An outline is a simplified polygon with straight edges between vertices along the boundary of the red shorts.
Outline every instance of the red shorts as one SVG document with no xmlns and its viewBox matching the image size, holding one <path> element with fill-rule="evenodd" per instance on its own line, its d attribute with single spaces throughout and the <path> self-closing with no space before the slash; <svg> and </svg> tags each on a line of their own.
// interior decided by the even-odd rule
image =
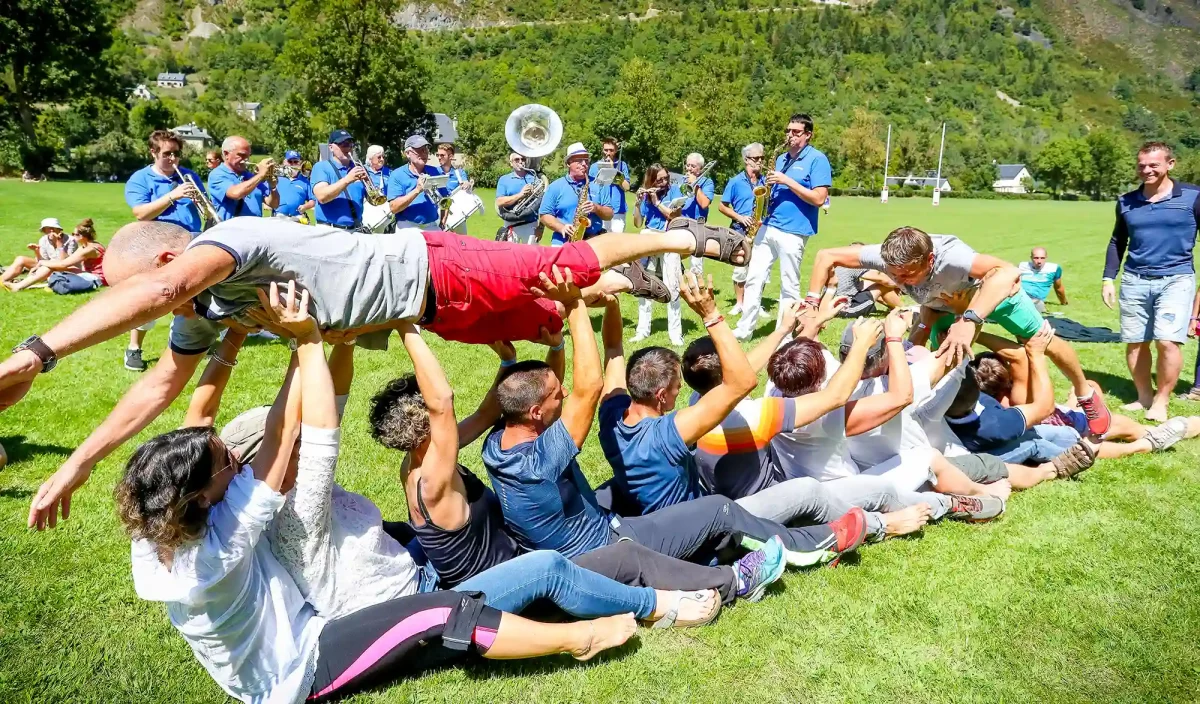
<svg viewBox="0 0 1200 704">
<path fill-rule="evenodd" d="M 433 322 L 423 327 L 447 340 L 474 343 L 539 339 L 541 326 L 556 334 L 562 329 L 562 321 L 554 302 L 535 297 L 529 289 L 540 284 L 539 273 L 551 274 L 552 266 L 571 270 L 575 282 L 581 288 L 596 283 L 601 273 L 598 260 L 590 245 L 582 242 L 573 242 L 561 247 L 548 247 L 478 239 L 452 233 L 432 231 L 423 233 L 427 243 L 430 281 L 436 297 L 436 311 Z"/>
</svg>

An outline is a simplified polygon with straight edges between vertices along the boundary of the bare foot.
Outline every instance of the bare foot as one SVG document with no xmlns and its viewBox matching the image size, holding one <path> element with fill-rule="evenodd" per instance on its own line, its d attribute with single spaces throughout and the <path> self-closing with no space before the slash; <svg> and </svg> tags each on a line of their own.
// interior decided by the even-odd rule
<svg viewBox="0 0 1200 704">
<path fill-rule="evenodd" d="M 1168 412 L 1167 405 L 1165 403 L 1152 405 L 1149 410 L 1146 411 L 1145 416 L 1145 420 L 1159 423 L 1164 422 L 1168 419 Z"/>
<path fill-rule="evenodd" d="M 885 537 L 892 537 L 909 534 L 918 531 L 930 521 L 931 509 L 927 503 L 920 503 L 901 510 L 882 514 L 886 526 Z"/>
<path fill-rule="evenodd" d="M 1140 399 L 1136 401 L 1122 405 L 1120 410 L 1131 411 L 1141 411 L 1146 409 L 1151 406 L 1150 402 L 1143 403 Z"/>
<path fill-rule="evenodd" d="M 632 613 L 618 615 L 600 618 L 579 624 L 591 630 L 583 647 L 571 651 L 571 656 L 580 661 L 587 661 L 603 650 L 619 646 L 628 641 L 636 631 L 637 623 Z"/>
<path fill-rule="evenodd" d="M 1011 484 L 1008 479 L 1002 479 L 993 483 L 983 485 L 985 492 L 1000 499 L 1007 501 L 1012 491 Z"/>
</svg>

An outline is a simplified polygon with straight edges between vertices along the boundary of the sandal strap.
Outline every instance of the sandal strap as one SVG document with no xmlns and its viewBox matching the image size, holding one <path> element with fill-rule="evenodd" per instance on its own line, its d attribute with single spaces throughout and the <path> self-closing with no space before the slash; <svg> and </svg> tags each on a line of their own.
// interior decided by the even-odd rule
<svg viewBox="0 0 1200 704">
<path fill-rule="evenodd" d="M 671 292 L 661 279 L 647 271 L 640 261 L 635 261 L 614 269 L 629 279 L 633 286 L 631 292 L 634 296 L 653 300 L 665 303 L 671 301 Z"/>
<path fill-rule="evenodd" d="M 679 608 L 686 593 L 680 592 L 675 592 L 673 602 L 668 608 L 666 614 L 661 618 L 651 624 L 651 629 L 668 629 L 673 627 L 678 617 Z"/>
<path fill-rule="evenodd" d="M 1066 479 L 1074 478 L 1078 474 L 1091 467 L 1095 460 L 1095 451 L 1081 440 L 1054 459 L 1052 463 L 1059 478 Z"/>
</svg>

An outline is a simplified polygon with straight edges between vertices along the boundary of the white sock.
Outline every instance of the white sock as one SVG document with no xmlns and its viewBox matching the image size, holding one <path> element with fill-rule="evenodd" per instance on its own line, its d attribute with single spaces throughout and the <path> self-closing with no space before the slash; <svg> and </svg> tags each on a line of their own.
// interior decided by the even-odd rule
<svg viewBox="0 0 1200 704">
<path fill-rule="evenodd" d="M 1077 395 L 1076 398 L 1081 401 L 1089 399 L 1093 397 L 1094 393 L 1094 389 L 1089 386 L 1089 389 L 1086 395 Z"/>
</svg>

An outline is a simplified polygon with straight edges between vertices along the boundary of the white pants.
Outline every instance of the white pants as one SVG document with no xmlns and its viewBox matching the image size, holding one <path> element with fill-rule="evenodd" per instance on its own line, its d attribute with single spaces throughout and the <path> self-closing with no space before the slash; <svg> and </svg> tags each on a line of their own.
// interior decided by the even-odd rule
<svg viewBox="0 0 1200 704">
<path fill-rule="evenodd" d="M 535 221 L 527 224 L 511 226 L 512 231 L 516 241 L 520 243 L 529 244 L 538 244 L 536 233 L 539 223 Z"/>
<path fill-rule="evenodd" d="M 414 229 L 422 231 L 438 230 L 438 225 L 436 222 L 427 224 L 419 224 L 411 221 L 401 220 L 397 220 L 395 224 L 395 233 L 405 229 Z"/>
<path fill-rule="evenodd" d="M 681 300 L 678 295 L 682 265 L 680 255 L 676 253 L 665 253 L 661 255 L 649 257 L 642 260 L 647 269 L 661 278 L 672 295 L 672 299 L 667 305 L 668 333 L 673 342 L 682 340 L 681 307 Z M 639 303 L 639 312 L 636 335 L 643 337 L 650 335 L 654 301 L 642 298 Z M 641 234 L 659 234 L 657 230 L 644 229 Z"/>
<path fill-rule="evenodd" d="M 610 220 L 602 221 L 603 228 L 609 232 L 616 233 L 621 233 L 625 232 L 625 228 L 626 222 L 624 213 L 615 213 L 613 218 Z"/>
<path fill-rule="evenodd" d="M 761 310 L 762 295 L 772 265 L 777 258 L 780 262 L 781 290 L 778 309 L 782 312 L 785 301 L 800 301 L 799 288 L 800 269 L 806 244 L 809 236 L 786 233 L 770 225 L 760 229 L 755 239 L 748 271 L 742 315 L 734 333 L 743 337 L 751 335 L 755 330 Z"/>
</svg>

